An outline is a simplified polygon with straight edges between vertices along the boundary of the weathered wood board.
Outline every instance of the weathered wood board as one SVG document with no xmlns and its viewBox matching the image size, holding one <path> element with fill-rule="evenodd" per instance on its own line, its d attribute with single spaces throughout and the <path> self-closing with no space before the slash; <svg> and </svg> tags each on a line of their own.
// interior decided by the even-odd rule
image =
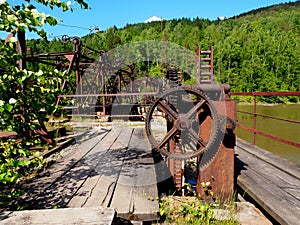
<svg viewBox="0 0 300 225">
<path fill-rule="evenodd" d="M 87 179 L 85 183 L 80 188 L 72 199 L 67 206 L 70 207 L 89 207 L 101 205 L 107 206 L 112 196 L 121 168 L 128 146 L 132 133 L 132 129 L 123 129 L 125 130 L 114 131 L 109 133 L 107 137 L 101 142 L 101 146 L 95 147 L 95 151 L 91 152 L 87 155 L 85 159 L 88 163 L 88 164 L 93 166 L 93 171 Z"/>
<path fill-rule="evenodd" d="M 0 225 L 10 225 L 14 224 L 23 225 L 39 225 L 43 224 L 60 225 L 73 225 L 77 224 L 79 225 L 83 224 L 92 225 L 111 225 L 113 221 L 115 214 L 115 210 L 102 207 L 94 207 L 92 208 L 68 208 L 51 210 L 47 209 L 41 210 L 17 211 L 13 212 L 7 212 L 5 215 L 0 213 L 0 219 L 1 217 Z"/>
<path fill-rule="evenodd" d="M 85 162 L 83 159 L 86 154 L 94 149 L 101 143 L 102 139 L 106 137 L 108 132 L 100 132 L 97 130 L 90 134 L 91 138 L 82 143 L 80 143 L 73 148 L 75 149 L 59 162 L 54 164 L 35 178 L 29 184 L 25 186 L 26 194 L 21 197 L 18 204 L 20 204 L 31 209 L 50 209 L 54 207 L 65 207 L 65 205 L 73 196 L 77 189 L 81 185 L 92 170 Z"/>
<path fill-rule="evenodd" d="M 252 198 L 267 212 L 277 221 L 281 224 L 298 224 L 300 216 L 300 174 L 299 165 L 294 164 L 278 156 L 272 154 L 238 138 L 236 150 L 236 159 L 237 183 L 240 188 Z"/>
<path fill-rule="evenodd" d="M 122 168 L 120 172 L 116 188 L 111 202 L 108 206 L 116 209 L 118 216 L 131 220 L 137 220 L 144 221 L 157 219 L 158 202 L 154 200 L 158 197 L 157 182 L 155 171 L 155 165 L 151 151 L 151 147 L 146 137 L 144 129 L 140 128 L 134 130 L 124 161 Z"/>
</svg>

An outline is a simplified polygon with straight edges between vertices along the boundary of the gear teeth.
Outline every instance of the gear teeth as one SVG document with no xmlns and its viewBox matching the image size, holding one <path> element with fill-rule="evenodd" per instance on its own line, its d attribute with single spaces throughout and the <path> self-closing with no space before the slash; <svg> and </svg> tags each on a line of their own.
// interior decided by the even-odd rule
<svg viewBox="0 0 300 225">
<path fill-rule="evenodd" d="M 146 133 L 151 144 L 155 150 L 161 153 L 165 156 L 177 160 L 183 160 L 199 156 L 201 154 L 203 154 L 202 161 L 201 159 L 200 166 L 201 168 L 206 166 L 212 161 L 213 161 L 218 152 L 220 146 L 223 140 L 224 134 L 222 131 L 221 133 L 219 117 L 212 101 L 204 93 L 189 87 L 182 87 L 180 88 L 176 88 L 170 89 L 162 94 L 153 104 L 150 108 L 145 121 Z M 183 154 L 172 154 L 164 148 L 160 149 L 157 148 L 157 144 L 155 139 L 152 133 L 151 128 L 150 122 L 152 118 L 152 115 L 158 103 L 159 99 L 166 97 L 176 91 L 186 91 L 187 93 L 191 93 L 197 95 L 206 101 L 209 108 L 210 112 L 213 122 L 213 126 L 211 129 L 211 135 L 209 138 L 208 143 L 206 147 L 195 151 L 193 153 Z"/>
<path fill-rule="evenodd" d="M 219 151 L 219 149 L 223 140 L 224 136 L 224 135 L 221 131 L 219 127 L 220 126 L 218 126 L 216 135 L 212 145 L 209 149 L 206 149 L 203 153 L 202 158 L 200 161 L 199 165 L 199 169 L 203 169 L 207 167 L 216 157 Z"/>
</svg>

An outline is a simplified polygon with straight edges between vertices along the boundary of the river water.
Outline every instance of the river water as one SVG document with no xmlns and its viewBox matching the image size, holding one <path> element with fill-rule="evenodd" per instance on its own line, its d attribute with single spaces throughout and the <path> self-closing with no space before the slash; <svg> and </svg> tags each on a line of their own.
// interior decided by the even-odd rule
<svg viewBox="0 0 300 225">
<path fill-rule="evenodd" d="M 268 118 L 263 118 L 259 116 L 257 118 L 257 130 L 264 132 L 292 141 L 300 143 L 300 124 L 290 123 L 284 121 L 280 121 Z M 260 147 L 283 157 L 297 164 L 300 164 L 300 148 L 295 147 L 284 144 L 264 137 L 260 135 L 256 135 L 256 145 Z M 269 115 L 292 120 L 300 121 L 300 104 L 290 104 L 286 105 L 282 104 L 283 105 L 274 105 L 270 106 L 260 105 L 257 106 L 257 113 L 262 114 Z M 245 114 L 238 113 L 238 123 L 253 128 L 253 120 L 254 116 Z M 253 133 L 237 128 L 236 131 L 237 136 L 253 144 Z M 238 103 L 237 109 L 244 111 L 253 112 L 253 105 L 239 105 Z"/>
</svg>

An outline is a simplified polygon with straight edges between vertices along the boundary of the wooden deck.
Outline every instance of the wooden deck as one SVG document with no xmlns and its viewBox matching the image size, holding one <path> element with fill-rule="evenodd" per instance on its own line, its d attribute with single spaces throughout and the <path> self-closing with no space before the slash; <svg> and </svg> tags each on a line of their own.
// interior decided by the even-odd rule
<svg viewBox="0 0 300 225">
<path fill-rule="evenodd" d="M 267 151 L 261 149 L 238 138 L 235 154 L 236 153 L 235 169 L 236 168 L 237 183 L 244 193 L 248 195 L 257 203 L 272 217 L 280 224 L 299 224 L 300 214 L 300 166 L 292 163 Z"/>
<path fill-rule="evenodd" d="M 73 146 L 73 150 L 61 160 L 51 166 L 44 172 L 38 175 L 33 181 L 26 185 L 26 193 L 18 203 L 24 205 L 29 209 L 75 208 L 90 208 L 101 207 L 114 209 L 119 217 L 130 220 L 141 221 L 155 220 L 159 209 L 158 202 L 154 200 L 158 195 L 157 181 L 154 161 L 149 142 L 145 135 L 144 128 L 103 128 L 91 129 L 88 134 L 84 135 L 85 140 L 82 141 Z"/>
<path fill-rule="evenodd" d="M 165 180 L 169 175 L 161 177 L 166 172 L 165 165 L 154 160 L 151 149 L 143 127 L 124 127 L 108 127 L 94 128 L 85 133 L 82 137 L 62 159 L 37 176 L 29 183 L 25 185 L 26 194 L 14 204 L 22 205 L 31 211 L 0 213 L 0 224 L 10 224 L 20 220 L 32 224 L 37 224 L 41 221 L 52 221 L 52 224 L 64 224 L 65 218 L 73 218 L 75 222 L 80 221 L 87 224 L 112 224 L 112 218 L 116 216 L 126 220 L 137 221 L 149 221 L 156 220 L 159 209 L 158 201 L 152 200 L 158 197 L 159 186 L 165 186 L 158 182 Z M 242 140 L 237 139 L 237 145 L 235 149 L 235 169 L 238 188 L 245 194 L 249 196 L 280 224 L 299 224 L 300 212 L 300 166 L 259 148 Z M 50 219 L 56 217 L 58 221 Z M 46 210 L 56 208 L 59 210 Z"/>
</svg>

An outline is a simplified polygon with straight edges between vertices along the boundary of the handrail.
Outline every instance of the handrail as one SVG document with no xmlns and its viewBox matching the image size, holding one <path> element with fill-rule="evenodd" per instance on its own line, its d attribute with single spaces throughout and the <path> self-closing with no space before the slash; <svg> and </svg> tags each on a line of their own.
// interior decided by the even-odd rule
<svg viewBox="0 0 300 225">
<path fill-rule="evenodd" d="M 229 95 L 234 96 L 265 96 L 300 96 L 300 91 L 287 91 L 285 92 L 230 92 Z"/>
<path fill-rule="evenodd" d="M 270 118 L 276 120 L 283 121 L 287 122 L 300 124 L 300 121 L 292 120 L 278 117 L 267 115 L 256 113 L 257 114 L 253 113 L 240 110 L 237 110 L 237 112 L 245 114 L 254 115 L 255 115 L 266 118 Z"/>
<path fill-rule="evenodd" d="M 272 96 L 300 96 L 300 91 L 290 91 L 286 92 L 230 92 L 229 95 L 232 96 L 254 96 L 253 112 L 247 112 L 239 110 L 237 111 L 238 113 L 249 114 L 254 116 L 253 124 L 253 128 L 248 127 L 238 123 L 237 126 L 238 127 L 244 130 L 249 131 L 253 133 L 253 144 L 256 144 L 256 138 L 257 134 L 271 139 L 279 142 L 300 148 L 300 143 L 292 141 L 279 137 L 270 134 L 257 130 L 257 117 L 263 117 L 272 119 L 277 120 L 284 121 L 289 123 L 293 123 L 300 124 L 300 121 L 287 119 L 274 116 L 266 115 L 257 113 L 257 96 L 263 96 L 267 97 Z"/>
</svg>

